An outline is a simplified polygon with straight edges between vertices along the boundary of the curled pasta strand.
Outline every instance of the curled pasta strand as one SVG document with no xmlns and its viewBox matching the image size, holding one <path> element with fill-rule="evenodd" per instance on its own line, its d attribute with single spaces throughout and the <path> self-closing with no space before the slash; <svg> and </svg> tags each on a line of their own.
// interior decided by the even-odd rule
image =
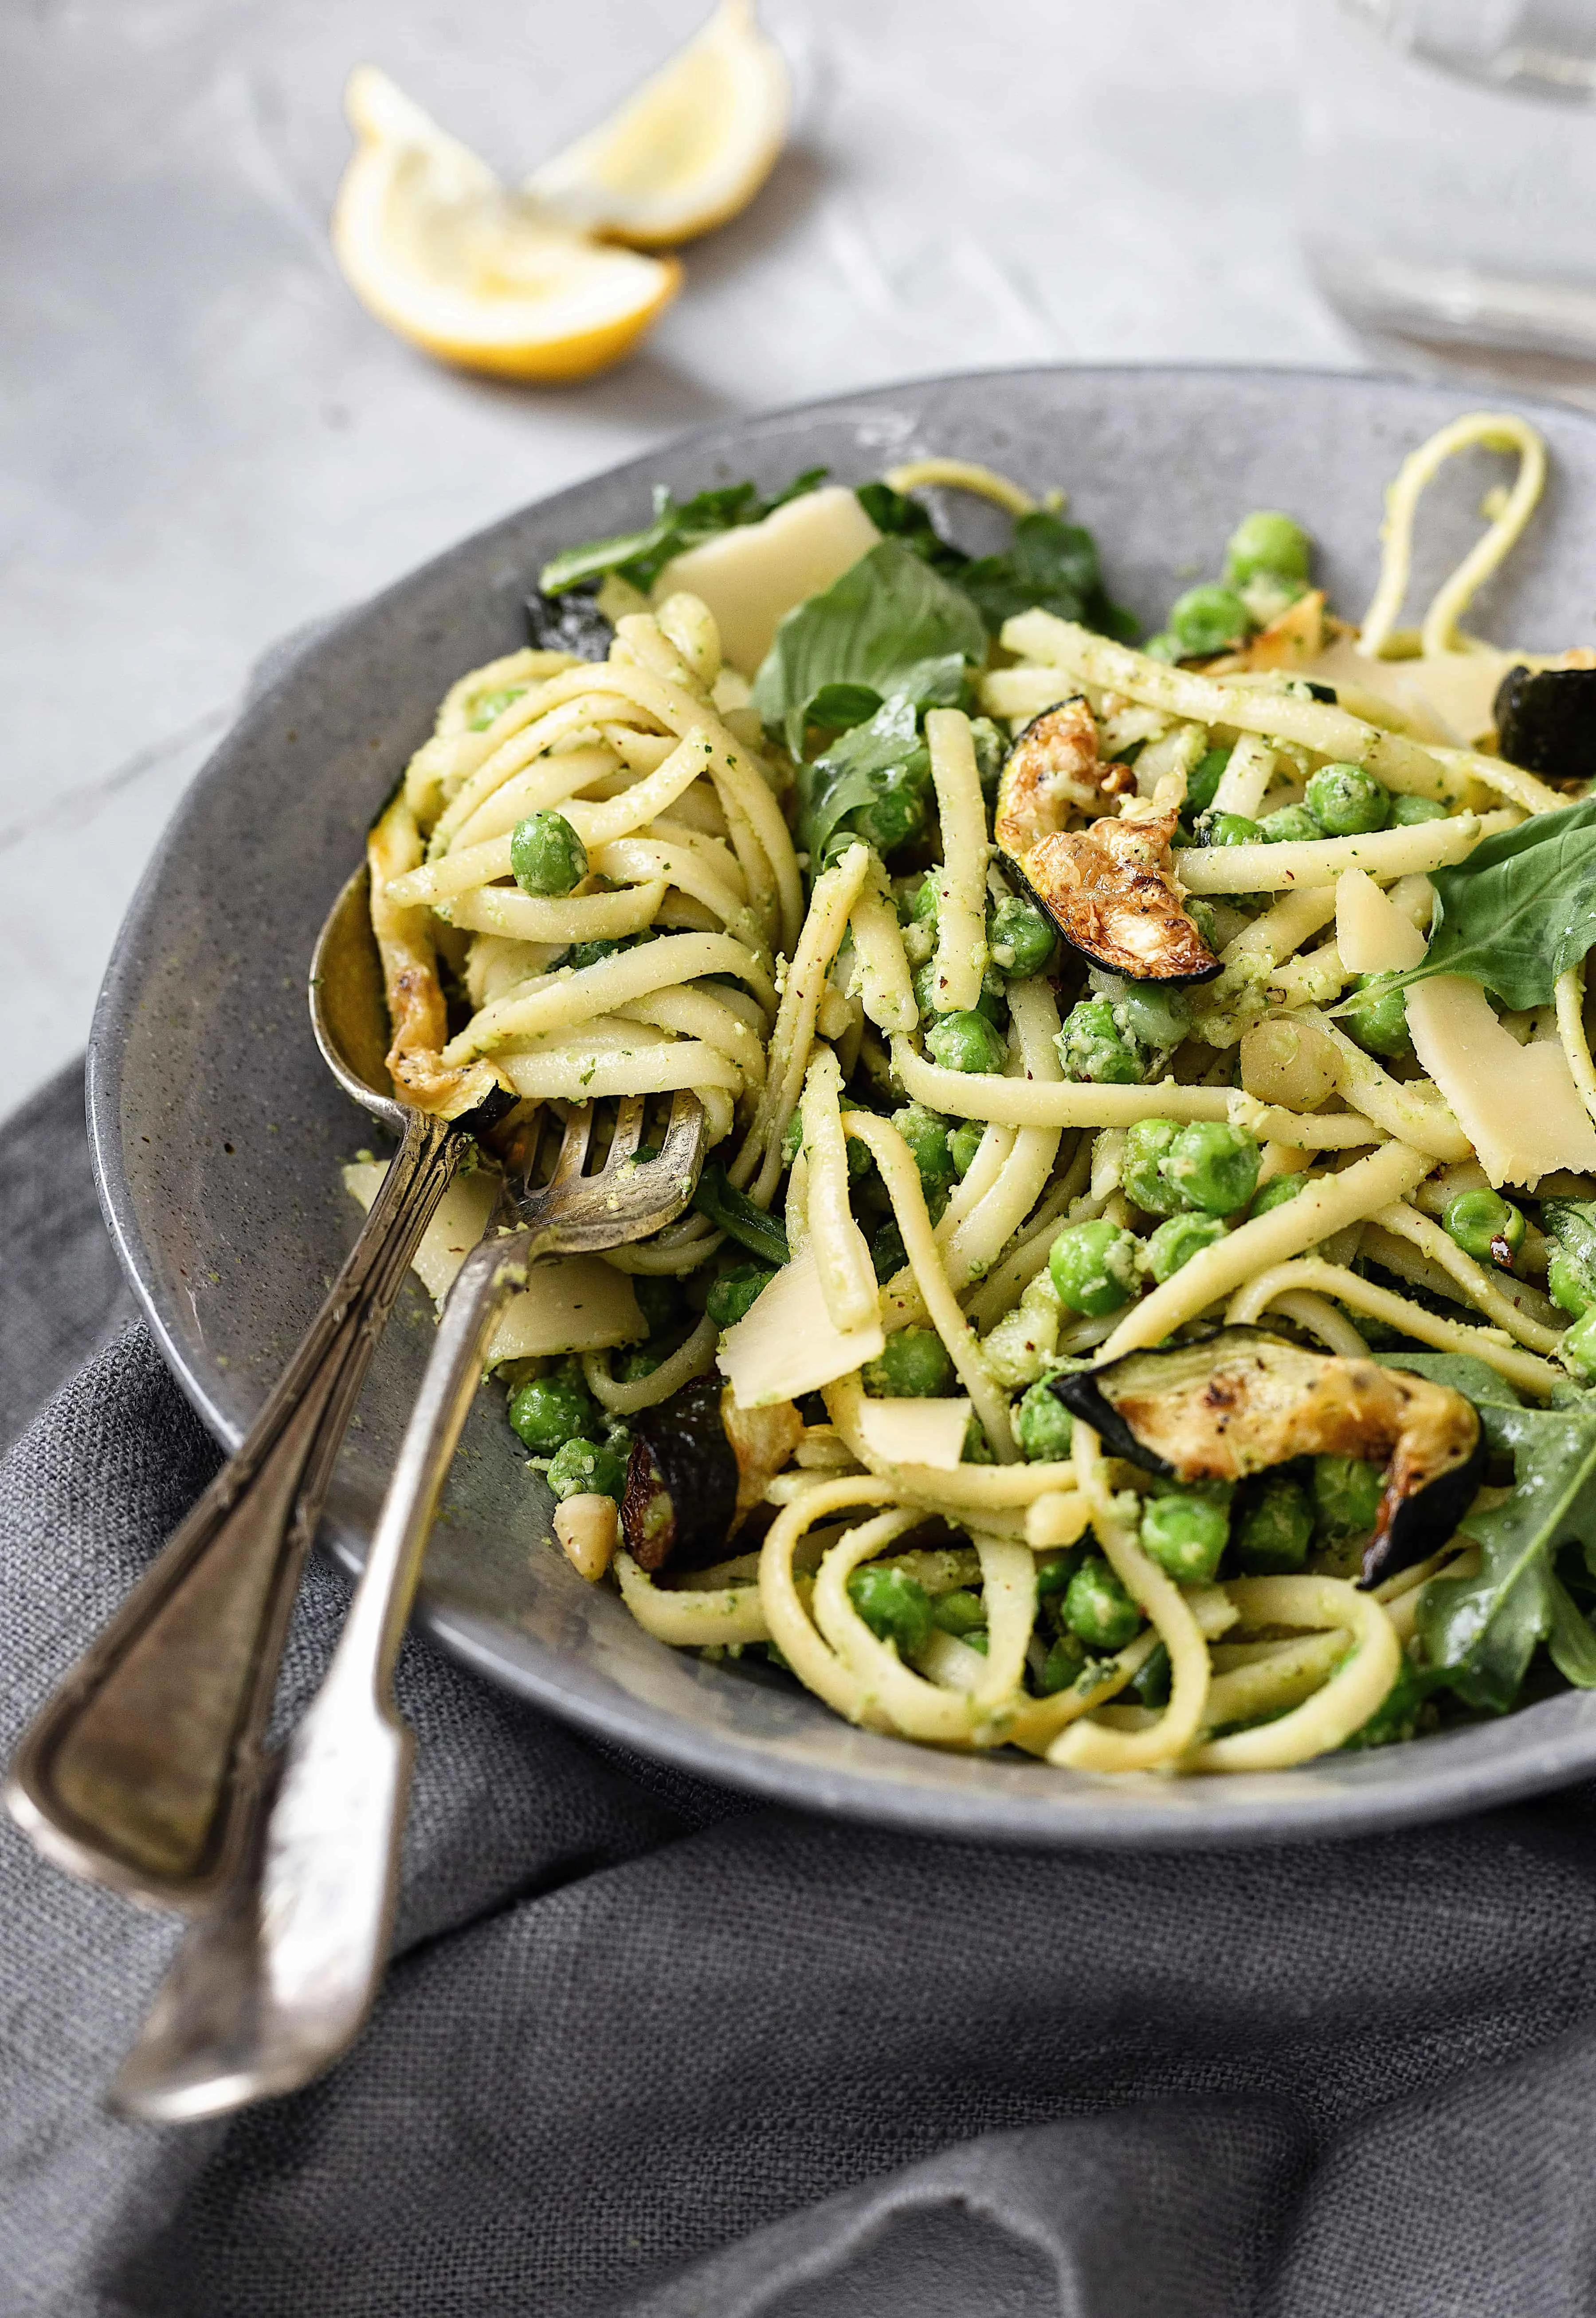
<svg viewBox="0 0 1596 2318">
<path fill-rule="evenodd" d="M 716 1324 L 705 1317 L 671 1355 L 647 1376 L 629 1383 L 613 1379 L 605 1355 L 592 1352 L 582 1356 L 582 1366 L 589 1391 L 610 1415 L 625 1417 L 668 1399 L 685 1384 L 713 1370 L 718 1337 Z"/>
<path fill-rule="evenodd" d="M 1201 1726 L 1210 1680 L 1210 1661 L 1203 1636 L 1185 1595 L 1143 1550 L 1121 1504 L 1109 1491 L 1098 1437 L 1091 1428 L 1078 1421 L 1073 1433 L 1073 1456 L 1081 1487 L 1091 1507 L 1093 1530 L 1117 1577 L 1149 1618 L 1170 1660 L 1170 1701 L 1151 1729 L 1126 1734 L 1080 1720 L 1049 1745 L 1046 1759 L 1056 1765 L 1084 1770 L 1116 1771 L 1153 1768 L 1173 1760 L 1190 1746 Z"/>
<path fill-rule="evenodd" d="M 625 1605 L 640 1625 L 657 1639 L 679 1649 L 763 1642 L 771 1639 L 758 1585 L 733 1585 L 713 1590 L 675 1591 L 659 1587 L 625 1550 L 617 1553 L 613 1565 Z"/>
<path fill-rule="evenodd" d="M 1380 658 L 1389 644 L 1410 583 L 1414 519 L 1423 490 L 1448 459 L 1474 445 L 1519 454 L 1519 470 L 1507 502 L 1490 527 L 1438 590 L 1423 617 L 1420 650 L 1426 656 L 1468 649 L 1457 624 L 1482 584 L 1497 569 L 1521 535 L 1544 490 L 1547 465 L 1545 441 L 1529 423 L 1512 413 L 1466 414 L 1439 429 L 1406 458 L 1387 491 L 1381 571 L 1355 649 L 1367 658 Z"/>
<path fill-rule="evenodd" d="M 1335 1748 L 1366 1723 L 1387 1696 L 1401 1669 L 1401 1649 L 1387 1613 L 1372 1596 L 1343 1580 L 1318 1577 L 1238 1579 L 1227 1588 L 1244 1622 L 1256 1627 L 1276 1625 L 1347 1629 L 1352 1647 L 1336 1672 L 1301 1705 L 1261 1727 L 1205 1742 L 1187 1755 L 1183 1767 L 1199 1771 L 1272 1770 L 1285 1768 Z"/>
<path fill-rule="evenodd" d="M 1321 1293 L 1439 1350 L 1473 1354 L 1533 1397 L 1546 1401 L 1565 1373 L 1546 1361 L 1504 1340 L 1500 1331 L 1452 1322 L 1339 1265 L 1306 1255 L 1263 1268 L 1233 1296 L 1224 1312 L 1229 1325 L 1256 1325 L 1280 1293 L 1305 1289 Z M 1301 1205 L 1301 1198 L 1289 1203 L 1292 1208 Z"/>
</svg>

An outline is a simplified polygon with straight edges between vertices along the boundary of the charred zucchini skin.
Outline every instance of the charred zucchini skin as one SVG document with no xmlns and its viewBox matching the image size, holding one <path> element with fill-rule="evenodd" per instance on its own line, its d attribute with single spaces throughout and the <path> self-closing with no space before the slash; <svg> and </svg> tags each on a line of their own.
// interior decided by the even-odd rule
<svg viewBox="0 0 1596 2318">
<path fill-rule="evenodd" d="M 1174 1466 L 1142 1443 L 1109 1398 L 1103 1392 L 1098 1379 L 1112 1372 L 1113 1363 L 1107 1370 L 1062 1374 L 1050 1379 L 1048 1388 L 1073 1418 L 1078 1418 L 1097 1432 L 1110 1452 L 1166 1480 L 1178 1478 Z"/>
<path fill-rule="evenodd" d="M 738 1489 L 738 1463 L 722 1422 L 722 1382 L 713 1373 L 690 1381 L 668 1399 L 639 1413 L 632 1419 L 632 1442 L 621 1514 L 623 1541 L 641 1568 L 651 1572 L 666 1567 L 685 1571 L 708 1567 L 723 1557 L 735 1513 Z"/>
<path fill-rule="evenodd" d="M 1389 1491 L 1382 1505 L 1381 1518 L 1365 1552 L 1358 1582 L 1366 1590 L 1410 1568 L 1435 1550 L 1456 1531 L 1484 1477 L 1488 1447 L 1482 1429 L 1467 1461 L 1442 1474 L 1416 1495 L 1397 1500 L 1393 1507 Z"/>
<path fill-rule="evenodd" d="M 1394 1445 L 1391 1410 L 1371 1384 L 1371 1436 L 1364 1451 L 1341 1437 L 1303 1438 L 1300 1454 L 1333 1448 L 1341 1452 L 1382 1454 L 1387 1463 L 1387 1484 L 1378 1522 L 1366 1550 L 1359 1583 L 1367 1588 L 1412 1565 L 1446 1541 L 1466 1513 L 1485 1468 L 1486 1444 L 1476 1416 L 1462 1395 L 1450 1394 L 1450 1404 L 1436 1402 L 1417 1375 L 1407 1383 L 1415 1395 L 1415 1417 Z M 1049 1387 L 1065 1409 L 1098 1432 L 1110 1451 L 1164 1479 L 1188 1480 L 1203 1470 L 1200 1460 L 1190 1459 L 1183 1469 L 1140 1439 L 1116 1401 L 1113 1381 L 1116 1374 L 1135 1374 L 1146 1397 L 1148 1376 L 1166 1362 L 1171 1380 L 1190 1387 L 1206 1358 L 1215 1370 L 1236 1354 L 1276 1345 L 1305 1368 L 1315 1364 L 1323 1376 L 1340 1370 L 1357 1382 L 1359 1365 L 1311 1353 L 1262 1330 L 1229 1328 L 1163 1352 L 1134 1352 L 1098 1370 L 1054 1377 Z M 1410 1442 L 1421 1439 L 1421 1411 L 1427 1407 L 1432 1423 L 1438 1407 L 1457 1446 L 1463 1451 L 1422 1486 L 1402 1492 L 1394 1478 Z M 1240 1439 L 1249 1414 L 1232 1387 L 1223 1397 L 1215 1386 L 1213 1414 L 1215 1435 Z M 1289 1460 L 1277 1434 L 1276 1453 L 1252 1470 Z"/>
<path fill-rule="evenodd" d="M 1127 971 L 1124 963 L 1111 963 L 1076 939 L 1044 895 L 1027 875 L 1023 865 L 1009 853 L 1000 852 L 999 858 L 1003 869 L 1018 892 L 1031 901 L 1057 932 L 1064 945 L 1077 956 L 1126 980 L 1141 980 L 1154 983 L 1162 987 L 1193 986 L 1211 981 L 1222 971 L 1221 962 L 1216 957 L 1208 965 L 1196 971 L 1156 975 L 1137 975 Z"/>
<path fill-rule="evenodd" d="M 1510 669 L 1496 692 L 1493 706 L 1500 753 L 1508 761 L 1549 780 L 1572 780 L 1596 772 L 1596 669 L 1576 669 L 1532 671 L 1520 664 Z"/>
</svg>

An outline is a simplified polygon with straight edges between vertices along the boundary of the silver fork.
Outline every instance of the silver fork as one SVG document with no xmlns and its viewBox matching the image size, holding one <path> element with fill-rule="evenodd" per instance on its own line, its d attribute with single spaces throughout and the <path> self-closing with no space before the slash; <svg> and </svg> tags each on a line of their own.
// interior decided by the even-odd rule
<svg viewBox="0 0 1596 2318">
<path fill-rule="evenodd" d="M 451 1291 L 345 1625 L 318 1694 L 283 1750 L 251 1850 L 211 1911 L 193 1925 L 107 2097 L 122 2114 L 166 2122 L 211 2116 L 300 2086 L 325 2069 L 356 2036 L 375 1997 L 391 1936 L 399 1846 L 415 1744 L 392 1697 L 392 1671 L 440 1496 L 501 1309 L 538 1255 L 608 1249 L 654 1232 L 686 1209 L 696 1184 L 704 1146 L 704 1113 L 696 1095 L 678 1092 L 659 1155 L 638 1159 L 646 1105 L 641 1097 L 623 1098 L 603 1166 L 584 1173 L 595 1119 L 591 1105 L 569 1112 L 552 1176 L 535 1186 L 536 1124 L 506 1174 L 516 1227 L 484 1240 L 466 1260 Z"/>
</svg>

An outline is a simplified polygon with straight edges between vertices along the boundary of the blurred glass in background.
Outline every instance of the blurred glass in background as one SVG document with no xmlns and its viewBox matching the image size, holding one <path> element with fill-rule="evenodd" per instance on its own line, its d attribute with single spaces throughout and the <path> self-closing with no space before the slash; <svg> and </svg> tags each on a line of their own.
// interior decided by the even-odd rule
<svg viewBox="0 0 1596 2318">
<path fill-rule="evenodd" d="M 1301 222 L 1307 259 L 1323 291 L 1357 328 L 1457 346 L 1529 350 L 1596 368 L 1596 0 L 1301 0 L 1304 144 Z"/>
</svg>

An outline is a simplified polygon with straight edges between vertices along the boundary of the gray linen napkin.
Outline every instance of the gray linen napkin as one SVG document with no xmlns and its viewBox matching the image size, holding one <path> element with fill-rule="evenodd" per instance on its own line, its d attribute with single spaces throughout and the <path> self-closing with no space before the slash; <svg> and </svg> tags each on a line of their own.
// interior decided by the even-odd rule
<svg viewBox="0 0 1596 2318">
<path fill-rule="evenodd" d="M 435 2318 L 626 2313 L 632 2318 L 1574 2318 L 1596 2295 L 1596 1838 L 1589 1790 L 1486 1819 L 1363 1843 L 1227 1855 L 1035 1855 L 940 1845 L 746 1805 L 596 1750 L 412 1643 L 399 1687 L 422 1743 L 395 1964 L 369 2034 L 322 2084 L 224 2125 L 168 2132 L 112 2123 L 96 2103 L 171 1951 L 175 1927 L 49 1870 L 8 1827 L 0 1835 L 0 2313 L 18 2318 Z M 0 1139 L 8 1420 L 18 1423 L 76 1352 L 103 1340 L 21 1436 L 0 1473 L 0 1744 L 5 1745 L 214 1468 L 215 1454 L 119 1297 L 89 1204 L 76 1084 L 65 1079 Z M 290 1708 L 312 1686 L 346 1597 L 343 1579 L 319 1562 L 309 1578 L 284 1683 Z"/>
</svg>

